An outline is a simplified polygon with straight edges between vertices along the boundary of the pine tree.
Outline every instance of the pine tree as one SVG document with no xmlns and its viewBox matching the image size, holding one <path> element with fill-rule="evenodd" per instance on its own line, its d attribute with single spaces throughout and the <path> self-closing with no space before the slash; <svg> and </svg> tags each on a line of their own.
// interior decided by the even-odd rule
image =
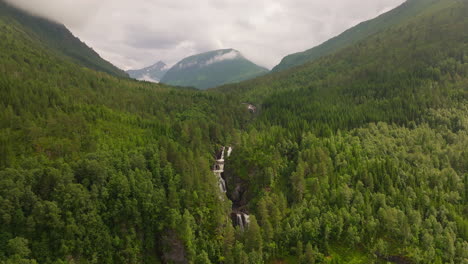
<svg viewBox="0 0 468 264">
<path fill-rule="evenodd" d="M 262 239 L 260 226 L 258 224 L 255 216 L 251 214 L 250 219 L 250 224 L 249 222 L 248 227 L 246 230 L 246 248 L 250 251 L 256 251 L 261 252 L 262 250 L 263 243 Z"/>
<path fill-rule="evenodd" d="M 304 264 L 306 263 L 309 264 L 314 264 L 315 262 L 315 255 L 314 251 L 310 242 L 308 242 L 305 249 L 304 258 L 305 261 Z"/>
</svg>

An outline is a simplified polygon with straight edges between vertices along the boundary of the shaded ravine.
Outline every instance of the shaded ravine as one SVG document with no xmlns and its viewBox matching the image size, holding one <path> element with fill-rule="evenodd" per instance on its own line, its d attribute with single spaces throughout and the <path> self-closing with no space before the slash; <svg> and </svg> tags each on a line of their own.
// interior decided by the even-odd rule
<svg viewBox="0 0 468 264">
<path fill-rule="evenodd" d="M 222 147 L 221 152 L 217 155 L 215 163 L 212 170 L 215 176 L 217 177 L 220 194 L 220 199 L 225 200 L 228 196 L 226 195 L 227 191 L 226 180 L 223 178 L 225 161 L 225 157 L 230 157 L 232 151 L 232 147 L 227 147 Z M 231 218 L 233 222 L 234 226 L 239 226 L 241 230 L 248 226 L 249 222 L 249 218 L 250 216 L 246 213 L 239 210 L 239 208 L 236 208 L 236 204 L 233 200 L 233 205 L 231 214 Z"/>
</svg>

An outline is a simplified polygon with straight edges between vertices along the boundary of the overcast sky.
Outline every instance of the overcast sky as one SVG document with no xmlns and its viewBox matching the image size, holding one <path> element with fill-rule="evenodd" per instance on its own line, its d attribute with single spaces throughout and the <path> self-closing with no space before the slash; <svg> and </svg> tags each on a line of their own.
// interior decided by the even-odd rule
<svg viewBox="0 0 468 264">
<path fill-rule="evenodd" d="M 260 65 L 270 68 L 278 64 L 283 57 L 292 53 L 305 50 L 317 45 L 355 25 L 385 12 L 401 4 L 405 0 L 7 0 L 27 10 L 65 24 L 74 34 L 94 49 L 103 57 L 122 69 L 141 68 L 161 60 L 169 64 L 173 64 L 187 56 L 216 49 L 227 48 L 237 49 L 247 58 Z"/>
</svg>

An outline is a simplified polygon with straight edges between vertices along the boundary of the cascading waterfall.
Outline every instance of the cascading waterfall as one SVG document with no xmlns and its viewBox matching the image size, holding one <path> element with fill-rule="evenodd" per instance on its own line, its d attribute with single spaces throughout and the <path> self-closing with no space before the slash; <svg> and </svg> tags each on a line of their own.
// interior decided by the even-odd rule
<svg viewBox="0 0 468 264">
<path fill-rule="evenodd" d="M 221 155 L 219 161 L 223 161 L 224 162 L 225 147 L 223 147 L 222 150 Z"/>
<path fill-rule="evenodd" d="M 220 190 L 222 193 L 226 193 L 227 192 L 226 183 L 224 179 L 222 178 L 221 173 L 216 173 L 218 179 L 218 183 Z"/>
<path fill-rule="evenodd" d="M 247 226 L 248 226 L 249 222 L 250 224 L 250 218 L 249 220 L 250 216 L 248 214 L 242 213 L 244 218 L 244 225 Z"/>
<path fill-rule="evenodd" d="M 232 147 L 228 147 L 227 156 L 227 157 L 231 157 L 230 156 L 232 152 Z"/>
<path fill-rule="evenodd" d="M 225 159 L 224 161 L 225 153 L 227 157 L 231 157 L 230 156 L 232 152 L 232 147 L 228 147 L 226 152 L 226 147 L 223 147 L 220 156 L 216 157 L 219 159 L 217 159 L 213 168 L 213 172 L 216 176 L 218 180 L 218 182 L 219 188 L 221 193 L 226 193 L 227 189 L 226 182 L 222 176 L 222 173 L 224 173 L 224 165 Z M 243 231 L 245 227 L 247 227 L 250 221 L 249 220 L 249 215 L 243 212 L 237 212 L 239 213 L 233 213 L 233 218 L 235 214 L 235 219 L 233 219 L 234 224 L 240 227 L 241 230 Z M 221 199 L 224 199 L 224 196 L 220 196 Z"/>
<path fill-rule="evenodd" d="M 240 226 L 241 230 L 244 230 L 244 223 L 243 219 L 242 214 L 236 214 L 236 224 Z"/>
<path fill-rule="evenodd" d="M 222 193 L 226 193 L 227 192 L 226 183 L 224 179 L 222 178 L 222 174 L 224 171 L 224 157 L 225 147 L 223 147 L 220 158 L 216 160 L 216 162 L 213 169 L 214 174 L 217 176 L 219 188 Z"/>
<path fill-rule="evenodd" d="M 249 218 L 250 216 L 248 214 L 244 213 L 237 213 L 236 212 L 235 217 L 236 215 L 235 224 L 239 226 L 242 231 L 244 231 L 244 228 L 247 227 L 250 222 Z"/>
</svg>

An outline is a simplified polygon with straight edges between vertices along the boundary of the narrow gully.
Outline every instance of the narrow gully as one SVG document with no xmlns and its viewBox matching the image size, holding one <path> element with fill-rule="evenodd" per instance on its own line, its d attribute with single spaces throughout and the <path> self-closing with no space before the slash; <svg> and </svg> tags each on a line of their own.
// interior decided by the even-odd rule
<svg viewBox="0 0 468 264">
<path fill-rule="evenodd" d="M 232 147 L 227 147 L 222 147 L 221 152 L 217 155 L 215 163 L 212 170 L 215 176 L 217 177 L 220 194 L 220 199 L 224 200 L 227 196 L 227 188 L 225 179 L 223 178 L 225 161 L 225 156 L 230 157 L 232 153 Z M 231 216 L 234 226 L 239 226 L 242 231 L 248 226 L 249 222 L 249 216 L 247 213 L 239 211 L 237 208 L 234 208 L 234 202 L 233 205 Z"/>
</svg>

